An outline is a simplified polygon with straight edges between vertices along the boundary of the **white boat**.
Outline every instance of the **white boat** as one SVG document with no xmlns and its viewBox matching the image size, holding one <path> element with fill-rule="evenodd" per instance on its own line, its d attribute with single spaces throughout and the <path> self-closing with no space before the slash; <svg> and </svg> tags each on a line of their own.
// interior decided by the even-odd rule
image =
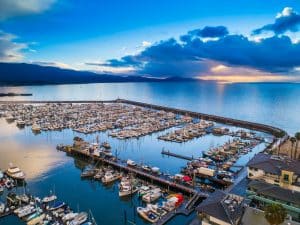
<svg viewBox="0 0 300 225">
<path fill-rule="evenodd" d="M 35 212 L 36 210 L 36 208 L 32 206 L 32 207 L 27 208 L 27 209 L 22 211 L 17 214 L 18 217 L 21 218 L 29 215 Z"/>
<path fill-rule="evenodd" d="M 22 120 L 18 120 L 16 123 L 18 127 L 22 128 L 25 127 L 25 122 Z"/>
<path fill-rule="evenodd" d="M 55 195 L 49 195 L 51 196 L 47 196 L 42 199 L 43 204 L 44 203 L 48 203 L 53 201 L 57 199 L 57 196 Z"/>
<path fill-rule="evenodd" d="M 154 223 L 158 221 L 159 220 L 159 216 L 152 211 L 152 210 L 147 207 L 143 208 L 145 207 L 137 207 L 137 212 L 142 218 L 151 223 Z"/>
<path fill-rule="evenodd" d="M 77 213 L 72 212 L 68 213 L 62 217 L 63 222 L 69 221 L 74 219 L 78 214 L 78 213 Z"/>
<path fill-rule="evenodd" d="M 151 188 L 148 186 L 143 185 L 143 186 L 140 187 L 138 193 L 139 196 L 141 197 L 149 192 L 150 192 Z"/>
<path fill-rule="evenodd" d="M 24 180 L 25 178 L 25 173 L 18 168 L 17 166 L 13 166 L 11 163 L 9 167 L 6 171 L 6 174 L 10 177 L 17 180 Z"/>
<path fill-rule="evenodd" d="M 1 180 L 4 176 L 4 173 L 0 170 L 0 178 Z"/>
<path fill-rule="evenodd" d="M 5 209 L 5 204 L 2 202 L 0 202 L 0 214 L 4 213 Z"/>
<path fill-rule="evenodd" d="M 157 188 L 153 189 L 149 192 L 143 196 L 142 195 L 142 200 L 148 203 L 150 203 L 157 200 L 161 197 L 162 193 L 161 195 L 161 190 L 160 188 Z"/>
<path fill-rule="evenodd" d="M 32 126 L 32 128 L 31 128 L 34 133 L 39 133 L 41 131 L 41 127 L 37 124 L 35 122 Z"/>
<path fill-rule="evenodd" d="M 153 173 L 159 173 L 159 170 L 161 170 L 157 167 L 152 167 L 151 169 Z"/>
<path fill-rule="evenodd" d="M 125 185 L 120 185 L 119 188 L 119 197 L 123 197 L 131 195 L 137 192 L 138 190 L 138 189 L 135 185 L 129 184 L 123 184 Z"/>
<path fill-rule="evenodd" d="M 84 212 L 79 213 L 76 217 L 75 215 L 75 218 L 68 224 L 71 225 L 80 225 L 85 222 L 86 222 L 86 221 L 88 218 L 88 214 Z"/>
<path fill-rule="evenodd" d="M 107 184 L 115 181 L 121 178 L 121 175 L 118 173 L 106 172 L 103 178 L 102 177 L 102 182 L 105 184 Z"/>
<path fill-rule="evenodd" d="M 127 165 L 130 166 L 136 166 L 137 164 L 132 160 L 128 159 L 127 161 Z"/>
</svg>

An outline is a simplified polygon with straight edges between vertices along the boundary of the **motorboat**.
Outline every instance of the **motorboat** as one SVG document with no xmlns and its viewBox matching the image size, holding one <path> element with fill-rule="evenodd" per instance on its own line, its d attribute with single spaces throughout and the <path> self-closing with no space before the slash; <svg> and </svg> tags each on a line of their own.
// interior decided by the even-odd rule
<svg viewBox="0 0 300 225">
<path fill-rule="evenodd" d="M 39 215 L 41 216 L 36 217 L 31 220 L 27 222 L 27 225 L 34 225 L 41 224 L 45 218 L 47 216 L 44 214 Z"/>
<path fill-rule="evenodd" d="M 161 190 L 160 188 L 156 188 L 154 189 L 153 189 L 143 196 L 142 195 L 142 200 L 148 203 L 154 202 L 154 201 L 158 200 L 161 196 L 162 195 Z"/>
<path fill-rule="evenodd" d="M 143 185 L 139 188 L 138 193 L 138 195 L 141 197 L 145 195 L 146 194 L 151 191 L 151 188 L 148 186 Z"/>
<path fill-rule="evenodd" d="M 34 123 L 32 126 L 32 128 L 31 128 L 34 133 L 40 133 L 41 132 L 41 128 L 38 124 Z"/>
<path fill-rule="evenodd" d="M 151 223 L 154 223 L 158 221 L 159 220 L 159 216 L 153 212 L 150 208 L 146 207 L 137 207 L 137 212 L 139 216 L 140 216 L 147 221 Z"/>
<path fill-rule="evenodd" d="M 62 217 L 63 222 L 66 222 L 74 219 L 78 214 L 78 213 L 71 212 L 66 214 Z"/>
<path fill-rule="evenodd" d="M 87 221 L 88 217 L 88 214 L 84 212 L 82 212 L 77 215 L 75 217 L 72 221 L 70 221 L 69 225 L 80 225 Z"/>
<path fill-rule="evenodd" d="M 81 174 L 81 178 L 89 178 L 94 177 L 98 170 L 97 170 L 93 168 L 89 169 L 88 169 L 82 172 Z"/>
<path fill-rule="evenodd" d="M 0 201 L 0 214 L 4 213 L 5 209 L 5 204 L 4 203 Z"/>
<path fill-rule="evenodd" d="M 21 181 L 25 180 L 25 173 L 22 171 L 16 166 L 13 166 L 12 163 L 6 171 L 6 174 L 10 177 L 17 180 L 21 180 Z"/>
<path fill-rule="evenodd" d="M 132 160 L 128 159 L 127 161 L 127 165 L 130 166 L 136 166 L 137 164 Z"/>
<path fill-rule="evenodd" d="M 24 128 L 26 124 L 25 121 L 21 120 L 17 120 L 19 121 L 16 121 L 16 125 L 20 128 Z"/>
<path fill-rule="evenodd" d="M 42 199 L 42 203 L 48 203 L 53 201 L 57 199 L 57 196 L 55 195 L 49 195 L 51 196 L 47 196 Z"/>
<path fill-rule="evenodd" d="M 104 177 L 102 177 L 102 183 L 107 184 L 108 184 L 117 180 L 121 178 L 121 175 L 118 173 L 113 173 L 109 171 L 105 173 Z"/>
<path fill-rule="evenodd" d="M 65 203 L 63 202 L 58 201 L 60 202 L 55 202 L 54 204 L 49 210 L 53 211 L 57 209 L 61 208 L 65 206 Z"/>
</svg>

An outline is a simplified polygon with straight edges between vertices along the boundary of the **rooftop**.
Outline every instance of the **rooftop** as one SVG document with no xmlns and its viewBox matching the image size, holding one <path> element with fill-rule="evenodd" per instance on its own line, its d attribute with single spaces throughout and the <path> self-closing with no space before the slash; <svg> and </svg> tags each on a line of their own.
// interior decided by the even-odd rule
<svg viewBox="0 0 300 225">
<path fill-rule="evenodd" d="M 300 161 L 296 160 L 293 160 L 286 157 L 282 157 L 263 153 L 260 153 L 256 155 L 248 162 L 247 166 L 250 167 L 260 169 L 265 171 L 266 172 L 274 174 L 280 175 L 282 170 L 292 171 L 293 172 L 298 175 L 300 175 Z"/>
</svg>

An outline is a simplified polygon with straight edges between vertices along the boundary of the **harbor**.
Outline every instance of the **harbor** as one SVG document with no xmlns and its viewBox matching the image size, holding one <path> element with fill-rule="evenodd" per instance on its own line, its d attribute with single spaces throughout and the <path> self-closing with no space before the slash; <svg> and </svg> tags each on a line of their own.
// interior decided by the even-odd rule
<svg viewBox="0 0 300 225">
<path fill-rule="evenodd" d="M 52 134 L 64 137 L 55 141 L 57 149 L 64 152 L 76 162 L 82 162 L 85 166 L 75 165 L 81 168 L 80 180 L 84 183 L 101 183 L 106 188 L 123 187 L 129 194 L 138 193 L 141 186 L 149 186 L 153 185 L 160 189 L 162 198 L 152 205 L 147 205 L 136 202 L 132 207 L 135 212 L 130 216 L 128 210 L 121 220 L 135 218 L 136 212 L 142 219 L 138 224 L 143 224 L 142 220 L 147 220 L 155 224 L 173 223 L 179 215 L 187 216 L 191 215 L 195 207 L 217 189 L 230 190 L 239 178 L 239 172 L 252 155 L 269 148 L 280 141 L 270 134 L 242 127 L 236 127 L 231 124 L 222 124 L 217 121 L 205 120 L 200 116 L 194 117 L 189 114 L 182 114 L 174 111 L 160 110 L 122 102 L 117 100 L 106 102 L 32 102 L 20 102 L 11 105 L 5 102 L 1 105 L 1 114 L 7 125 L 17 127 L 18 132 L 24 132 L 33 137 L 46 137 L 51 138 Z M 184 201 L 176 208 L 163 209 L 175 193 L 183 195 Z M 160 137 L 169 134 L 173 134 L 187 138 L 180 143 L 161 139 Z M 107 186 L 103 177 L 107 173 L 107 169 L 115 183 Z M 133 188 L 128 183 L 128 176 L 138 180 L 140 185 Z M 156 161 L 160 154 L 165 154 L 159 160 L 165 160 L 165 165 Z M 151 153 L 151 148 L 143 146 L 150 146 L 160 150 L 155 153 Z M 182 197 L 178 196 L 173 201 L 177 202 Z M 210 176 L 208 169 L 214 170 Z M 201 146 L 201 151 L 194 151 Z M 88 170 L 89 166 L 96 170 Z M 93 173 L 92 180 L 88 177 Z M 239 170 L 232 171 L 233 167 Z M 207 170 L 204 174 L 203 167 Z M 122 183 L 128 184 L 122 187 Z M 137 199 L 133 195 L 131 199 Z M 152 144 L 155 139 L 156 145 Z M 30 113 L 32 109 L 35 113 Z"/>
</svg>

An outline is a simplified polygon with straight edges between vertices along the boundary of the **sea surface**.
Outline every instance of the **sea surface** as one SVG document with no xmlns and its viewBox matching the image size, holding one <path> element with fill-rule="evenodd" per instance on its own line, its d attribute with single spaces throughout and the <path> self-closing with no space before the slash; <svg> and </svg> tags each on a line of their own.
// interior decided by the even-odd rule
<svg viewBox="0 0 300 225">
<path fill-rule="evenodd" d="M 87 165 L 83 162 L 67 156 L 62 152 L 58 152 L 55 148 L 57 144 L 71 144 L 74 136 L 79 136 L 93 143 L 99 135 L 100 141 L 107 141 L 111 143 L 113 152 L 123 159 L 130 159 L 150 165 L 159 167 L 163 172 L 174 174 L 180 172 L 181 167 L 187 164 L 185 160 L 170 158 L 161 155 L 162 148 L 184 155 L 201 156 L 203 151 L 222 144 L 232 138 L 227 136 L 219 137 L 209 135 L 181 144 L 162 141 L 156 138 L 167 131 L 158 132 L 142 138 L 129 140 L 119 140 L 108 136 L 106 131 L 87 135 L 79 134 L 67 129 L 62 131 L 46 132 L 36 135 L 32 133 L 30 127 L 23 129 L 17 128 L 14 123 L 8 124 L 4 119 L 0 119 L 0 168 L 4 170 L 11 161 L 25 171 L 28 179 L 27 190 L 37 196 L 45 196 L 50 190 L 54 190 L 60 200 L 67 202 L 75 210 L 86 211 L 91 210 L 99 225 L 124 225 L 124 213 L 128 219 L 139 225 L 146 223 L 134 213 L 134 208 L 142 203 L 135 197 L 131 199 L 123 200 L 119 199 L 117 183 L 109 187 L 104 187 L 101 183 L 80 179 L 81 170 Z M 28 86 L 10 87 L 0 87 L 0 92 L 32 93 L 34 96 L 24 97 L 4 97 L 0 99 L 12 101 L 17 100 L 105 100 L 121 98 L 168 106 L 206 113 L 263 123 L 279 127 L 292 134 L 300 130 L 300 84 L 221 84 L 196 82 L 168 83 L 124 83 L 102 84 L 62 85 Z M 179 216 L 167 224 L 185 225 L 193 216 L 187 217 Z M 24 224 L 16 218 L 11 216 L 0 220 L 0 225 L 17 224 Z M 244 164 L 257 152 L 263 150 L 263 144 L 256 147 L 252 153 L 241 158 L 239 163 Z"/>
</svg>

